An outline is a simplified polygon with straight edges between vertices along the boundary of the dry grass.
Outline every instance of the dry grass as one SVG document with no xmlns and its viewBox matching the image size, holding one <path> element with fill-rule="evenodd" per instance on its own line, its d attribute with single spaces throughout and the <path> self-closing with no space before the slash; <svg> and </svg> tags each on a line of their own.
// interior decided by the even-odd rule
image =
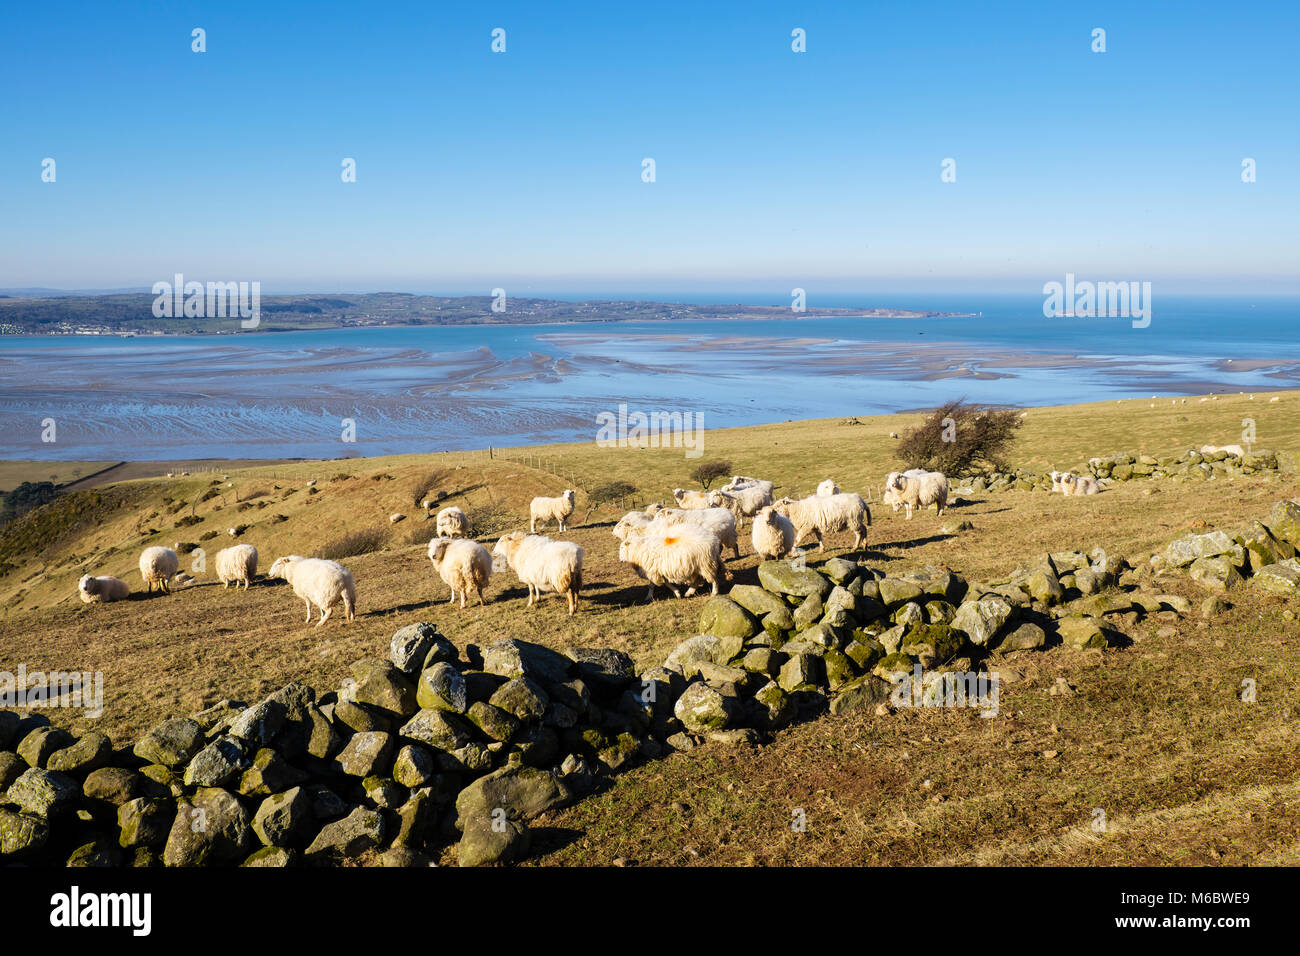
<svg viewBox="0 0 1300 956">
<path fill-rule="evenodd" d="M 1006 662 L 1022 679 L 1002 686 L 1001 716 L 987 721 L 966 712 L 911 712 L 888 718 L 823 718 L 795 727 L 758 752 L 704 748 L 625 773 L 603 794 L 550 818 L 537 840 L 542 863 L 606 863 L 621 855 L 644 863 L 1065 863 L 1294 862 L 1300 854 L 1295 653 L 1300 627 L 1282 618 L 1283 602 L 1244 592 L 1227 615 L 1205 628 L 1189 618 L 1170 636 L 1155 636 L 1156 621 L 1142 623 L 1131 647 L 1082 655 L 1059 648 Z M 647 666 L 694 630 L 703 598 L 640 605 L 644 584 L 616 560 L 612 509 L 598 510 L 569 536 L 587 550 L 586 588 L 579 614 L 570 620 L 556 597 L 527 612 L 524 591 L 509 572 L 493 577 L 488 607 L 453 610 L 423 551 L 433 525 L 410 513 L 412 499 L 435 473 L 440 488 L 471 517 L 484 544 L 509 527 L 526 527 L 528 499 L 562 490 L 570 480 L 512 462 L 464 454 L 277 465 L 229 472 L 236 490 L 265 489 L 236 519 L 233 494 L 197 505 L 201 524 L 176 530 L 161 497 L 193 502 L 211 478 L 136 481 L 100 489 L 93 515 L 58 523 L 57 533 L 0 580 L 0 668 L 101 670 L 105 679 L 105 714 L 94 727 L 127 741 L 167 714 L 190 712 L 225 696 L 252 700 L 295 678 L 334 688 L 357 657 L 384 654 L 392 631 L 411 620 L 433 620 L 458 646 L 513 635 L 552 644 L 619 647 Z M 1098 546 L 1140 558 L 1201 521 L 1217 527 L 1265 515 L 1274 500 L 1300 493 L 1296 477 L 1261 476 L 1208 484 L 1131 483 L 1096 497 L 1071 499 L 1026 491 L 980 495 L 951 513 L 974 523 L 974 531 L 946 537 L 932 511 L 907 520 L 877 508 L 866 559 L 887 571 L 940 563 L 976 578 L 1006 574 L 1038 551 Z M 308 627 L 286 585 L 263 581 L 246 593 L 221 589 L 210 575 L 170 596 L 142 596 L 118 605 L 82 606 L 72 595 L 83 568 L 117 574 L 138 588 L 135 560 L 144 544 L 191 541 L 239 522 L 252 525 L 240 539 L 258 545 L 264 569 L 278 553 L 306 553 L 361 528 L 381 525 L 389 539 L 381 549 L 346 559 L 357 580 L 359 615 L 354 623 Z M 1297 395 L 1272 406 L 1234 397 L 1165 410 L 1137 402 L 1030 411 L 1016 461 L 1034 468 L 1074 466 L 1093 454 L 1122 450 L 1162 453 L 1235 438 L 1245 413 L 1254 413 L 1260 446 L 1297 450 Z M 867 495 L 894 464 L 887 435 L 921 416 L 861 420 L 867 424 L 795 423 L 709 433 L 707 454 L 805 493 L 826 476 Z M 693 463 L 670 451 L 564 446 L 546 451 L 586 483 L 628 480 L 650 501 L 683 482 Z M 753 581 L 756 562 L 745 538 L 743 559 L 728 563 L 735 582 Z M 1245 706 L 1236 697 L 1243 677 L 1257 679 L 1261 702 Z M 1109 829 L 1101 838 L 1089 829 L 1094 808 L 1106 811 Z M 1076 686 L 1071 698 L 1048 695 L 1058 676 Z M 789 828 L 795 806 L 808 813 L 807 833 Z M 1199 598 L 1187 581 L 1171 578 L 1168 587 Z M 392 511 L 408 513 L 408 521 L 388 529 Z"/>
</svg>

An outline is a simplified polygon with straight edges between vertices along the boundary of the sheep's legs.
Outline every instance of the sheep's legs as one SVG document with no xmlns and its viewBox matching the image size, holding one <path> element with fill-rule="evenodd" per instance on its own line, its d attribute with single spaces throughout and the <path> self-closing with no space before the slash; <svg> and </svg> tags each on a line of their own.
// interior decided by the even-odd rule
<svg viewBox="0 0 1300 956">
<path fill-rule="evenodd" d="M 306 623 L 310 623 L 311 619 L 312 608 L 311 601 L 305 600 L 306 609 L 307 609 Z"/>
<path fill-rule="evenodd" d="M 480 601 L 480 606 L 485 606 L 486 602 L 484 596 L 483 589 L 478 587 L 477 591 Z"/>
<path fill-rule="evenodd" d="M 332 612 L 332 605 L 325 609 L 322 614 L 316 625 L 318 627 L 322 626 L 326 621 Z"/>
</svg>

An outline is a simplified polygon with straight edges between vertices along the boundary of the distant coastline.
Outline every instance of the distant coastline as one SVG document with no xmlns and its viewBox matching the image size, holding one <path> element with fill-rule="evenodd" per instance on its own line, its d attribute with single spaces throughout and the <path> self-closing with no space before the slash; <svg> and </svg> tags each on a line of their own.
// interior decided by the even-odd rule
<svg viewBox="0 0 1300 956">
<path fill-rule="evenodd" d="M 762 306 L 738 304 L 697 304 L 633 300 L 597 300 L 574 301 L 540 298 L 505 298 L 504 312 L 491 296 L 438 297 L 394 293 L 262 296 L 257 328 L 243 328 L 238 318 L 154 317 L 154 296 L 146 293 L 117 293 L 88 295 L 0 296 L 0 335 L 67 336 L 241 335 L 250 333 L 318 331 L 327 329 L 416 327 L 517 326 L 718 320 L 824 319 L 921 319 L 974 317 L 975 313 L 879 308 L 810 308 L 797 312 L 790 306 Z"/>
</svg>

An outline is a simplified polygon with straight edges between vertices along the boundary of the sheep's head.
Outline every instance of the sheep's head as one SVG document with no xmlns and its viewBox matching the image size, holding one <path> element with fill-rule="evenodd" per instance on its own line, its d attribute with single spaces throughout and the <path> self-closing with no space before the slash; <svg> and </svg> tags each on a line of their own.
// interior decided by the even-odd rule
<svg viewBox="0 0 1300 956">
<path fill-rule="evenodd" d="M 789 508 L 794 502 L 788 497 L 783 497 L 773 502 L 771 507 L 774 512 L 783 516 L 788 517 Z"/>
<path fill-rule="evenodd" d="M 664 509 L 663 505 L 657 502 L 655 502 L 648 506 L 644 509 L 644 514 L 651 517 L 657 514 Z"/>
<path fill-rule="evenodd" d="M 672 490 L 672 497 L 680 504 L 686 493 L 684 489 L 676 488 Z"/>
<path fill-rule="evenodd" d="M 89 594 L 97 593 L 98 590 L 97 583 L 93 577 L 89 575 L 84 575 L 79 581 L 78 586 L 80 591 Z"/>
<path fill-rule="evenodd" d="M 573 505 L 576 499 L 576 494 L 574 490 L 570 489 L 566 489 L 563 493 L 561 497 L 565 499 L 570 505 Z"/>
<path fill-rule="evenodd" d="M 493 550 L 493 571 L 504 571 L 525 536 L 523 532 L 515 531 L 503 535 L 496 544 Z"/>
<path fill-rule="evenodd" d="M 268 573 L 268 577 L 275 579 L 289 580 L 289 570 L 294 563 L 302 560 L 301 556 L 291 555 L 277 558 L 273 563 Z"/>
<path fill-rule="evenodd" d="M 729 496 L 718 490 L 714 490 L 709 492 L 706 498 L 707 504 L 711 507 L 726 507 L 730 496 Z"/>
<path fill-rule="evenodd" d="M 430 541 L 428 548 L 428 556 L 430 560 L 436 563 L 440 562 L 445 554 L 451 539 L 436 537 Z"/>
</svg>

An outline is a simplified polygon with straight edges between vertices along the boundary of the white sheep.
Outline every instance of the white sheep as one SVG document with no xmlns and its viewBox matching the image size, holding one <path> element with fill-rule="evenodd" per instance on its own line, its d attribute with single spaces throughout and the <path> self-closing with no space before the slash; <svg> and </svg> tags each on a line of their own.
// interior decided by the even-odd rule
<svg viewBox="0 0 1300 956">
<path fill-rule="evenodd" d="M 770 506 L 760 510 L 754 518 L 751 534 L 752 543 L 756 553 L 764 560 L 782 559 L 794 549 L 795 530 L 793 523 L 786 517 L 776 512 Z"/>
<path fill-rule="evenodd" d="M 1241 445 L 1235 444 L 1223 446 L 1203 445 L 1200 449 L 1201 454 L 1206 455 L 1223 452 L 1240 457 L 1244 456 L 1245 452 Z"/>
<path fill-rule="evenodd" d="M 356 593 L 352 573 L 339 563 L 330 560 L 289 555 L 276 558 L 267 574 L 270 578 L 288 581 L 296 595 L 304 600 L 307 610 L 306 622 L 310 624 L 313 607 L 321 613 L 316 626 L 322 626 L 331 614 L 334 605 L 342 603 L 345 620 L 350 621 L 355 617 Z"/>
<path fill-rule="evenodd" d="M 841 489 L 834 480 L 828 478 L 821 482 L 817 487 L 816 494 L 823 497 L 842 493 Z"/>
<path fill-rule="evenodd" d="M 152 592 L 154 586 L 158 585 L 163 593 L 169 593 L 168 583 L 177 573 L 179 566 L 179 558 L 174 550 L 159 546 L 145 548 L 139 559 L 139 569 L 148 591 Z"/>
<path fill-rule="evenodd" d="M 732 511 L 724 507 L 711 507 L 703 509 L 662 509 L 656 513 L 655 519 L 669 524 L 690 523 L 709 530 L 719 538 L 722 548 L 732 550 L 736 558 L 740 558 L 741 554 L 738 545 L 737 520 Z"/>
<path fill-rule="evenodd" d="M 656 515 L 665 510 L 661 506 L 653 505 L 651 507 L 657 509 L 654 514 L 646 514 L 650 509 L 644 511 L 631 511 L 624 515 L 614 526 L 611 531 L 612 535 L 622 542 L 635 530 L 641 530 L 648 526 Z"/>
<path fill-rule="evenodd" d="M 436 518 L 435 529 L 437 536 L 451 538 L 468 537 L 470 532 L 470 525 L 467 517 L 460 507 L 450 506 L 439 511 Z"/>
<path fill-rule="evenodd" d="M 701 509 L 719 506 L 721 501 L 716 492 L 710 492 L 687 490 L 675 487 L 672 492 L 673 498 L 681 509 Z"/>
<path fill-rule="evenodd" d="M 792 521 L 795 531 L 795 547 L 808 534 L 812 533 L 819 545 L 819 551 L 825 551 L 823 536 L 831 532 L 850 531 L 854 534 L 854 550 L 858 549 L 866 542 L 867 528 L 871 523 L 870 511 L 860 495 L 853 493 L 843 493 L 831 496 L 814 496 L 798 500 L 783 498 L 772 504 L 773 510 Z"/>
<path fill-rule="evenodd" d="M 733 476 L 731 481 L 721 489 L 722 493 L 731 496 L 735 501 L 735 506 L 732 510 L 739 516 L 753 517 L 762 508 L 772 504 L 775 485 L 771 482 L 744 476 Z"/>
<path fill-rule="evenodd" d="M 923 509 L 932 504 L 936 505 L 937 514 L 941 516 L 947 505 L 948 493 L 948 485 L 946 477 L 940 472 L 924 472 L 920 474 L 908 473 L 893 473 L 889 478 L 886 491 L 892 493 L 891 502 L 896 501 L 906 509 L 906 519 L 910 520 L 913 509 Z"/>
<path fill-rule="evenodd" d="M 920 478 L 930 473 L 923 469 L 910 469 L 904 472 L 892 472 L 886 475 L 882 496 L 882 503 L 890 506 L 893 512 L 897 513 L 904 505 L 903 497 L 896 486 L 897 480 L 900 476 Z"/>
<path fill-rule="evenodd" d="M 470 539 L 454 539 L 435 537 L 429 542 L 428 555 L 442 580 L 451 589 L 451 598 L 448 603 L 452 605 L 459 597 L 461 609 L 465 609 L 467 596 L 473 591 L 478 594 L 482 606 L 486 601 L 483 593 L 489 582 L 492 569 L 492 557 L 485 547 Z"/>
<path fill-rule="evenodd" d="M 503 559 L 505 563 L 529 589 L 528 607 L 540 600 L 542 592 L 551 591 L 565 596 L 570 617 L 576 612 L 582 583 L 582 569 L 584 549 L 573 542 L 553 540 L 543 536 L 529 535 L 516 531 L 501 537 L 493 550 L 493 556 Z"/>
<path fill-rule="evenodd" d="M 106 603 L 126 599 L 130 593 L 130 589 L 126 582 L 112 576 L 95 576 L 85 575 L 79 580 L 78 587 L 79 597 L 83 603 Z"/>
<path fill-rule="evenodd" d="M 215 557 L 214 568 L 225 590 L 231 582 L 242 583 L 246 591 L 256 574 L 258 562 L 258 551 L 254 546 L 247 544 L 239 544 L 220 550 Z"/>
<path fill-rule="evenodd" d="M 565 490 L 560 497 L 534 497 L 530 503 L 530 533 L 536 533 L 539 519 L 544 525 L 553 519 L 558 522 L 560 532 L 567 531 L 567 519 L 574 512 L 576 496 L 574 490 Z"/>
<path fill-rule="evenodd" d="M 673 524 L 653 520 L 645 529 L 634 530 L 619 546 L 619 560 L 632 566 L 634 571 L 649 583 L 646 600 L 653 601 L 656 586 L 667 586 L 675 596 L 681 597 L 681 589 L 686 587 L 688 596 L 708 583 L 716 596 L 725 577 L 720 539 L 708 529 L 685 522 Z"/>
<path fill-rule="evenodd" d="M 1077 496 L 1098 494 L 1102 488 L 1096 478 L 1090 475 L 1077 476 L 1070 472 L 1062 472 L 1059 477 L 1059 489 L 1064 496 Z"/>
</svg>

